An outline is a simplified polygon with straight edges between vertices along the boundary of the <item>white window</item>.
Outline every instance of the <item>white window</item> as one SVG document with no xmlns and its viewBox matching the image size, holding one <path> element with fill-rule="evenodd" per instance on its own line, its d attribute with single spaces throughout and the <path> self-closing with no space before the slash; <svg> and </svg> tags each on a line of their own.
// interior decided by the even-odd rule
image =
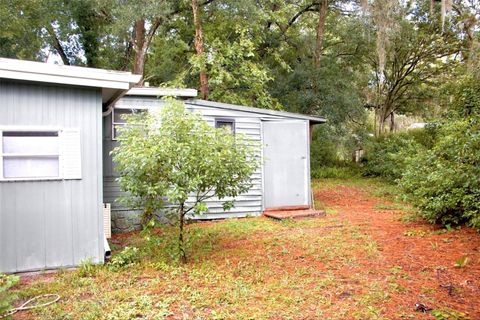
<svg viewBox="0 0 480 320">
<path fill-rule="evenodd" d="M 10 128 L 0 128 L 0 180 L 74 179 L 81 179 L 80 138 L 79 130 L 74 129 L 52 130 L 46 130 Z"/>
<path fill-rule="evenodd" d="M 118 130 L 117 132 L 118 127 L 126 125 L 126 121 L 124 118 L 125 115 L 129 115 L 144 111 L 147 109 L 132 109 L 126 108 L 128 109 L 120 108 L 114 108 L 112 111 L 112 140 L 116 140 L 118 136 Z"/>
</svg>

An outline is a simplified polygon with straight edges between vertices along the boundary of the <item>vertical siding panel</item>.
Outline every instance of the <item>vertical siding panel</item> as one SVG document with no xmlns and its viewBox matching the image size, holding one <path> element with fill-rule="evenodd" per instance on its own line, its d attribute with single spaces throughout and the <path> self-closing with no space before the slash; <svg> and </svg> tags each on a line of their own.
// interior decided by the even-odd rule
<svg viewBox="0 0 480 320">
<path fill-rule="evenodd" d="M 68 181 L 62 181 L 58 183 L 51 184 L 46 196 L 48 200 L 48 192 L 53 192 L 63 196 L 58 198 L 54 201 L 46 201 L 46 206 L 45 210 L 48 214 L 46 216 L 46 266 L 57 266 L 55 265 L 67 266 L 73 265 L 72 252 L 71 218 L 70 209 L 70 187 Z M 69 127 L 68 119 L 65 115 L 65 110 L 68 104 L 68 96 L 63 93 L 65 89 L 59 88 L 57 90 L 58 94 L 55 94 L 53 98 L 49 98 L 50 94 L 43 90 L 43 124 L 57 124 L 62 123 Z"/>
<path fill-rule="evenodd" d="M 90 252 L 98 252 L 99 235 L 98 232 L 98 222 L 99 216 L 97 208 L 98 206 L 96 201 L 98 201 L 97 194 L 97 176 L 102 173 L 97 171 L 97 140 L 101 139 L 101 135 L 97 137 L 96 127 L 97 119 L 95 119 L 95 100 L 93 96 L 83 98 L 82 108 L 89 111 L 83 112 L 82 116 L 84 123 L 88 123 L 87 138 L 85 141 L 90 141 L 93 143 L 89 144 L 85 155 L 86 167 L 90 170 L 96 172 L 96 175 L 89 175 L 87 178 L 90 186 L 88 189 L 84 183 L 85 196 L 92 200 L 86 209 L 85 216 L 86 217 L 85 226 L 89 231 L 86 235 L 89 245 L 87 249 Z M 100 257 L 96 254 L 92 255 L 95 262 L 99 262 Z M 89 227 L 91 221 L 97 221 L 97 223 Z"/>
<path fill-rule="evenodd" d="M 25 125 L 67 127 L 81 128 L 82 150 L 82 180 L 14 182 L 0 182 L 0 271 L 9 272 L 73 265 L 90 256 L 96 261 L 103 261 L 103 241 L 100 241 L 101 218 L 101 169 L 101 130 L 101 94 L 99 89 L 91 89 L 0 80 L 0 125 Z"/>
<path fill-rule="evenodd" d="M 85 199 L 83 184 L 76 183 L 75 179 L 72 184 L 73 193 L 72 194 L 72 213 L 75 218 L 76 223 L 74 229 L 75 238 L 74 239 L 74 264 L 78 264 L 88 256 L 88 243 L 85 235 L 88 234 L 88 230 L 84 230 L 87 218 L 86 215 L 85 203 L 77 200 L 81 199 Z M 72 101 L 67 110 L 69 114 L 69 119 L 78 119 L 80 123 L 84 124 L 82 128 L 81 137 L 82 177 L 83 181 L 88 185 L 88 177 L 84 174 L 87 167 L 86 158 L 87 151 L 85 147 L 85 141 L 89 130 L 88 123 L 84 123 L 83 113 L 89 111 L 83 110 L 79 113 L 74 111 L 79 110 L 84 106 L 80 103 L 78 96 L 72 96 Z"/>
<path fill-rule="evenodd" d="M 95 170 L 97 173 L 95 186 L 96 184 L 94 195 L 96 206 L 97 227 L 96 234 L 98 235 L 97 239 L 97 243 L 99 262 L 104 262 L 104 245 L 103 241 L 104 237 L 103 218 L 103 147 L 103 141 L 102 136 L 103 130 L 102 107 L 98 108 L 93 108 L 92 112 L 91 121 L 96 124 L 94 137 L 96 144 L 95 146 L 96 150 L 96 160 L 93 164 L 95 165 Z M 95 105 L 102 105 L 100 94 L 93 98 L 96 98 Z"/>
<path fill-rule="evenodd" d="M 12 189 L 12 185 L 0 185 L 0 270 L 11 271 L 17 270 L 16 260 L 18 249 L 15 235 L 16 233 L 16 223 L 15 204 L 16 200 L 15 194 L 11 194 Z"/>
<path fill-rule="evenodd" d="M 45 267 L 45 231 L 43 227 L 43 193 L 39 190 L 32 188 L 33 184 L 29 182 L 13 183 L 16 197 L 15 205 L 16 229 L 15 240 L 17 244 L 17 267 L 19 270 L 40 269 Z"/>
<path fill-rule="evenodd" d="M 73 260 L 70 253 L 72 249 L 71 224 L 71 217 L 68 210 L 69 198 L 64 196 L 58 197 L 56 201 L 49 201 L 49 193 L 52 189 L 48 191 L 44 191 L 46 200 L 45 205 L 45 211 L 47 211 L 45 228 L 46 232 L 46 266 L 53 266 L 57 265 L 64 266 L 68 266 L 73 265 Z M 68 193 L 66 183 L 63 182 L 55 187 L 55 193 L 64 195 Z"/>
</svg>

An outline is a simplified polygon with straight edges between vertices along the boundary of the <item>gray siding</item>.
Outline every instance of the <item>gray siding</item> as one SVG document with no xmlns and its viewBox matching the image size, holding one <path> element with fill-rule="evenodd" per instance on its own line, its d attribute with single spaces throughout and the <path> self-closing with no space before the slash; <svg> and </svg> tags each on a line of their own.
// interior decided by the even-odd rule
<svg viewBox="0 0 480 320">
<path fill-rule="evenodd" d="M 83 259 L 92 258 L 94 262 L 103 262 L 102 181 L 102 114 L 101 89 L 87 89 L 75 87 L 8 81 L 0 78 L 0 126 L 50 126 L 81 129 L 82 180 L 27 181 L 23 182 L 0 182 L 0 271 L 10 272 L 78 265 Z"/>
<path fill-rule="evenodd" d="M 201 216 L 193 217 L 196 219 L 209 219 L 233 217 L 241 217 L 261 214 L 263 206 L 262 203 L 262 173 L 261 168 L 252 176 L 252 181 L 253 185 L 249 192 L 235 198 L 235 207 L 225 213 L 222 207 L 222 202 L 214 198 L 207 200 L 207 204 L 209 208 L 209 213 Z M 235 119 L 236 132 L 241 133 L 260 143 L 262 139 L 261 128 L 261 121 L 267 118 L 271 119 L 276 117 L 240 111 L 226 110 L 212 107 L 189 103 L 187 99 L 186 106 L 191 111 L 201 114 L 203 119 L 210 123 L 213 126 L 216 117 L 223 118 L 230 118 Z M 115 181 L 117 174 L 114 169 L 112 161 L 109 153 L 117 143 L 111 140 L 111 115 L 104 118 L 104 201 L 112 204 L 112 211 L 121 211 L 129 209 L 123 207 L 116 201 L 122 194 L 118 185 Z M 165 104 L 163 101 L 155 98 L 143 97 L 125 96 L 115 106 L 126 108 L 158 108 Z"/>
</svg>

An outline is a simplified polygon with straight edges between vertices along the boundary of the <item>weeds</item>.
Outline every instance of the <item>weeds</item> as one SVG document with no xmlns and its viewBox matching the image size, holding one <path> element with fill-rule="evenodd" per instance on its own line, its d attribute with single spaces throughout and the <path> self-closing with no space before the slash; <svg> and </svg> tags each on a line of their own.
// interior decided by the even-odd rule
<svg viewBox="0 0 480 320">
<path fill-rule="evenodd" d="M 20 279 L 18 276 L 1 274 L 0 272 L 0 318 L 7 312 L 12 308 L 11 303 L 18 297 L 10 289 L 18 283 Z"/>
<path fill-rule="evenodd" d="M 454 266 L 457 268 L 462 268 L 466 266 L 468 264 L 469 260 L 468 256 L 463 256 L 455 261 Z"/>
<path fill-rule="evenodd" d="M 323 179 L 327 178 L 342 179 L 358 178 L 362 175 L 360 167 L 356 166 L 345 166 L 341 167 L 323 167 L 312 170 L 311 176 L 315 179 Z"/>
<path fill-rule="evenodd" d="M 78 275 L 81 277 L 90 277 L 95 276 L 96 272 L 98 271 L 98 267 L 97 266 L 93 264 L 93 262 L 92 258 L 88 258 L 80 262 L 80 265 L 78 269 Z"/>
<path fill-rule="evenodd" d="M 447 309 L 442 309 L 438 310 L 434 310 L 430 312 L 435 318 L 437 320 L 467 320 L 469 319 L 466 314 Z"/>
<path fill-rule="evenodd" d="M 121 269 L 129 266 L 133 264 L 138 261 L 139 257 L 139 249 L 135 247 L 125 247 L 121 252 L 114 255 L 108 265 L 108 268 L 113 271 L 117 271 Z"/>
</svg>

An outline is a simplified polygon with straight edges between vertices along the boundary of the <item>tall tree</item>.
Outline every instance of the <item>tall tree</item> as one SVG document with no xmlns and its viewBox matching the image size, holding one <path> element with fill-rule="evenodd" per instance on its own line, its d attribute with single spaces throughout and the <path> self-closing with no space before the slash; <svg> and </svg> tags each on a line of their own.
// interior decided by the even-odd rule
<svg viewBox="0 0 480 320">
<path fill-rule="evenodd" d="M 323 42 L 324 37 L 326 20 L 328 5 L 328 0 L 319 0 L 318 9 L 318 22 L 316 30 L 316 35 L 315 58 L 315 65 L 318 69 L 320 66 L 321 58 L 322 54 Z"/>
<path fill-rule="evenodd" d="M 195 48 L 197 55 L 203 59 L 204 57 L 204 49 L 202 31 L 201 16 L 200 18 L 199 8 L 197 0 L 192 0 L 191 4 L 195 29 Z M 200 81 L 200 90 L 202 99 L 208 100 L 209 89 L 208 84 L 208 77 L 205 69 L 202 68 L 199 73 Z"/>
<path fill-rule="evenodd" d="M 171 17 L 176 11 L 178 5 L 175 1 L 167 0 L 151 0 L 139 2 L 134 2 L 122 0 L 115 0 L 118 4 L 113 12 L 116 18 L 116 23 L 115 28 L 120 31 L 123 35 L 127 37 L 124 54 L 127 61 L 131 60 L 131 71 L 136 74 L 144 74 L 145 70 L 145 64 L 151 44 L 159 28 L 165 20 Z"/>
<path fill-rule="evenodd" d="M 378 55 L 368 57 L 375 77 L 370 82 L 374 85 L 370 103 L 375 109 L 377 121 L 376 133 L 381 134 L 385 132 L 387 120 L 391 120 L 390 131 L 394 126 L 393 119 L 396 112 L 406 111 L 405 107 L 412 105 L 412 101 L 420 102 L 421 98 L 418 94 L 421 87 L 432 82 L 441 74 L 447 72 L 450 64 L 454 64 L 455 60 L 446 59 L 458 52 L 458 42 L 450 36 L 442 36 L 441 31 L 435 25 L 421 21 L 414 21 L 415 15 L 409 20 L 399 20 L 397 30 L 388 38 L 388 45 L 383 48 L 384 56 Z"/>
</svg>

